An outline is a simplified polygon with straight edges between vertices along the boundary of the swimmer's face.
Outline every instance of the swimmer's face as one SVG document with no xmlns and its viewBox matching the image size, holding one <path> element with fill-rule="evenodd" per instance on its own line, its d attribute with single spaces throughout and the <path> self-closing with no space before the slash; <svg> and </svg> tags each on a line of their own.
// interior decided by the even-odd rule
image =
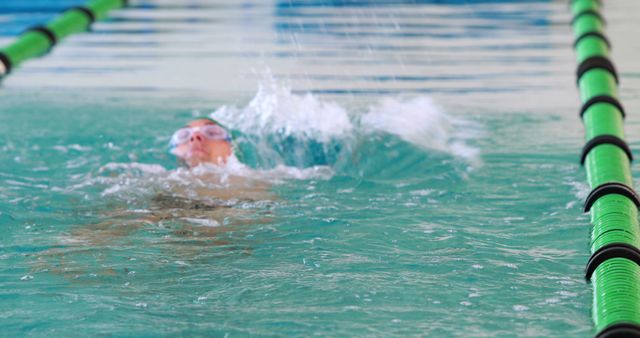
<svg viewBox="0 0 640 338">
<path fill-rule="evenodd" d="M 232 147 L 227 132 L 221 127 L 209 120 L 205 119 L 200 119 L 194 121 L 174 134 L 174 138 L 177 142 L 171 152 L 183 161 L 190 167 L 194 167 L 201 164 L 208 163 L 216 165 L 222 165 L 226 164 L 229 157 L 232 153 Z"/>
</svg>

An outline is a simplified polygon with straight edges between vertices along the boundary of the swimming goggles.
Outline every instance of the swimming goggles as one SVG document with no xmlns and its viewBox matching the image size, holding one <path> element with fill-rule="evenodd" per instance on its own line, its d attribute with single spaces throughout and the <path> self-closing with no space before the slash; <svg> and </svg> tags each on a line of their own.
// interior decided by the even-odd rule
<svg viewBox="0 0 640 338">
<path fill-rule="evenodd" d="M 175 147 L 183 144 L 189 141 L 191 137 L 196 131 L 200 131 L 201 134 L 207 139 L 214 141 L 224 141 L 231 142 L 231 137 L 227 131 L 221 126 L 212 124 L 196 127 L 190 127 L 182 128 L 176 131 L 173 135 L 170 142 L 170 147 Z"/>
</svg>

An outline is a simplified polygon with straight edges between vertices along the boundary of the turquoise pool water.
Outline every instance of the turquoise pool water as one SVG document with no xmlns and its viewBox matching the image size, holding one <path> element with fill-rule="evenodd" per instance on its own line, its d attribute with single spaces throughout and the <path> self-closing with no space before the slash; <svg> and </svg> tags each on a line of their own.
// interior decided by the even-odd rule
<svg viewBox="0 0 640 338">
<path fill-rule="evenodd" d="M 588 188 L 577 158 L 583 141 L 566 3 L 559 1 L 393 1 L 371 2 L 329 1 L 131 1 L 135 5 L 94 26 L 93 33 L 71 37 L 46 57 L 26 63 L 3 82 L 0 91 L 0 328 L 3 336 L 314 336 L 545 337 L 582 337 L 591 335 L 591 290 L 582 277 L 588 256 L 589 220 L 580 209 Z M 211 114 L 244 135 L 238 139 L 250 168 L 183 170 L 166 151 L 172 131 L 202 114 Z M 632 36 L 638 25 L 634 15 L 640 4 L 630 0 L 608 2 L 604 10 L 622 83 L 621 95 L 627 111 L 627 138 L 632 148 L 638 146 L 640 66 L 635 60 L 640 46 Z M 46 20 L 75 1 L 7 1 L 0 5 L 0 44 L 4 45 L 30 24 Z M 224 180 L 226 174 L 254 178 L 267 183 L 269 194 L 247 192 L 243 185 Z M 232 198 L 214 201 L 191 194 L 199 188 L 230 191 Z"/>
</svg>

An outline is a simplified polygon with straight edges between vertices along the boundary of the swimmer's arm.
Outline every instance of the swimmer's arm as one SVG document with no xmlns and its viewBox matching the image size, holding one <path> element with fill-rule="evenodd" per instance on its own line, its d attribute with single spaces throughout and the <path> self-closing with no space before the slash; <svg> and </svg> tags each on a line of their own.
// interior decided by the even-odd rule
<svg viewBox="0 0 640 338">
<path fill-rule="evenodd" d="M 206 188 L 204 187 L 196 189 L 198 195 L 202 197 L 211 197 L 223 200 L 231 200 L 235 199 L 240 200 L 256 201 L 267 200 L 277 200 L 277 195 L 271 191 L 271 184 L 265 181 L 249 179 L 245 177 L 235 176 L 228 177 L 228 185 L 217 189 Z"/>
</svg>

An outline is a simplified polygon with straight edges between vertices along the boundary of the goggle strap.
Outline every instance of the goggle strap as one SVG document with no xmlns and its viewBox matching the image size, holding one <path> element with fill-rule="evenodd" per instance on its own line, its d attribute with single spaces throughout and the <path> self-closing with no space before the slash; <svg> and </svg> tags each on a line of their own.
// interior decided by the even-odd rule
<svg viewBox="0 0 640 338">
<path fill-rule="evenodd" d="M 229 128 L 228 128 L 223 124 L 216 120 L 210 117 L 206 116 L 202 116 L 195 119 L 203 119 L 208 120 L 223 128 L 230 136 L 231 134 Z"/>
</svg>

